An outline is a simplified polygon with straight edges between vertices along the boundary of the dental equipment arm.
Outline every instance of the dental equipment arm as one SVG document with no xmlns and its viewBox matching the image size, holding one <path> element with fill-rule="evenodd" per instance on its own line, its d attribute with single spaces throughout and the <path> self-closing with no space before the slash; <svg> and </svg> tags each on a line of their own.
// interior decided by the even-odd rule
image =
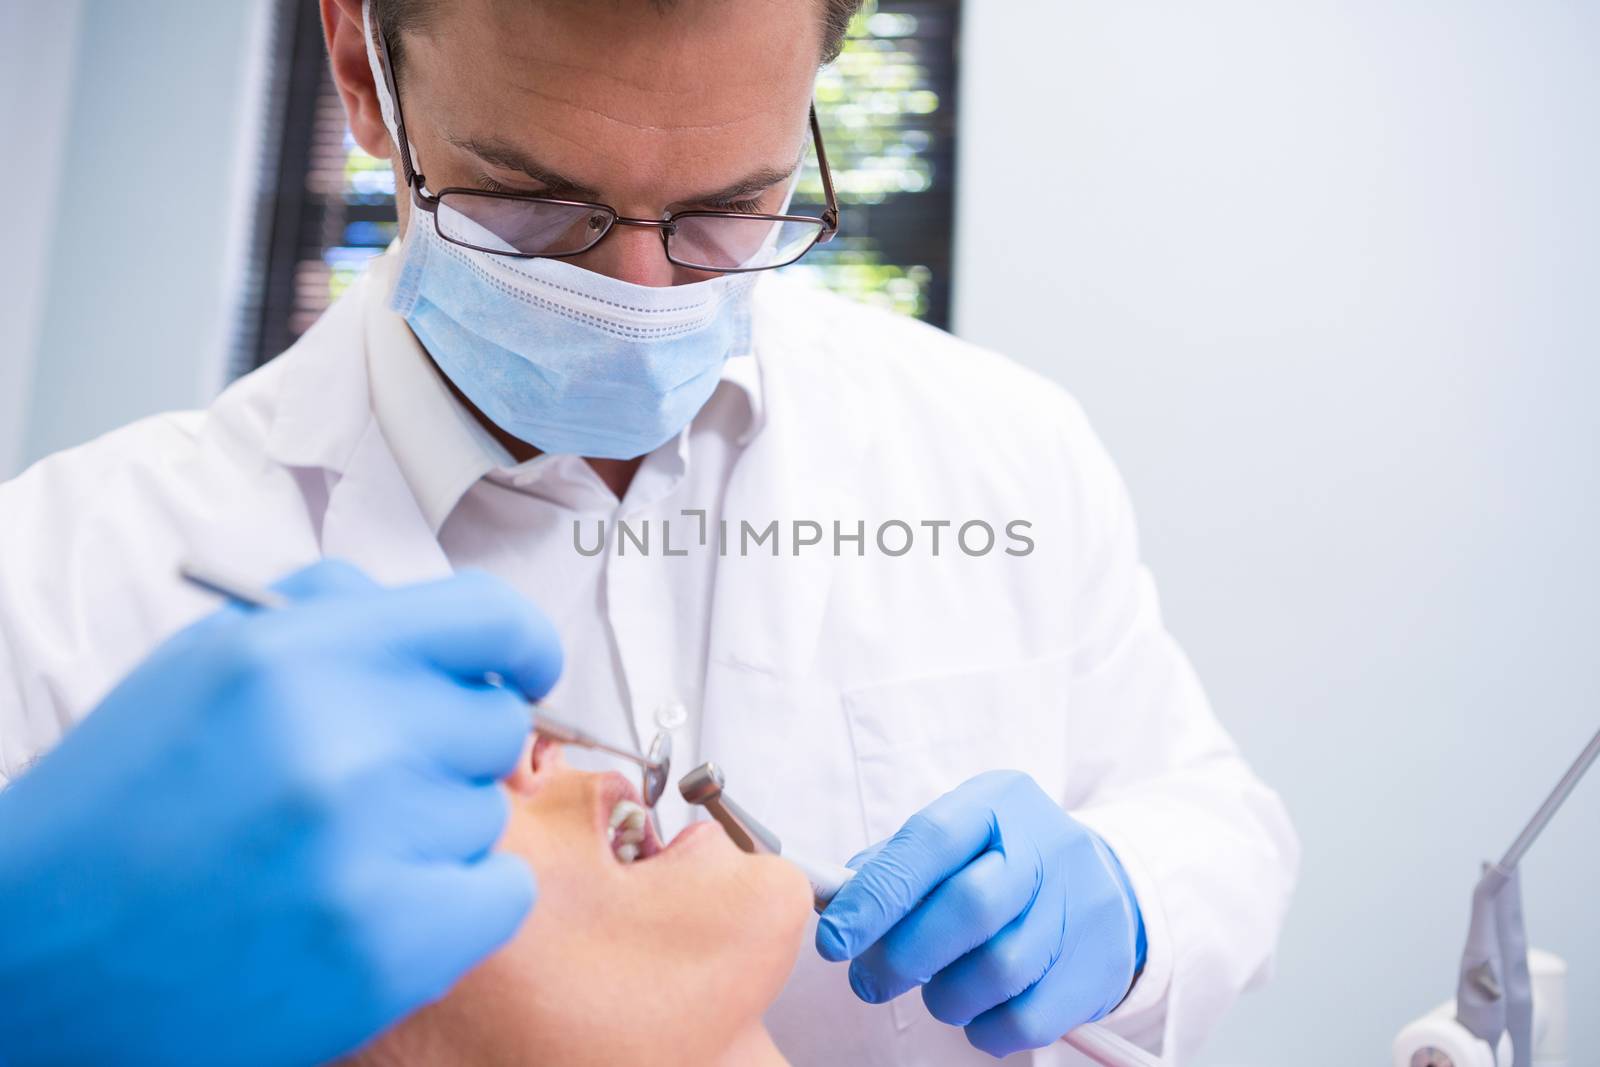
<svg viewBox="0 0 1600 1067">
<path fill-rule="evenodd" d="M 679 783 L 680 792 L 687 803 L 704 807 L 742 850 L 754 854 L 782 855 L 802 871 L 812 885 L 814 908 L 820 913 L 855 872 L 847 867 L 814 861 L 783 852 L 780 839 L 735 802 L 726 792 L 724 774 L 715 763 L 706 763 L 687 774 Z M 1077 1028 L 1065 1036 L 1064 1042 L 1101 1067 L 1161 1067 L 1161 1060 L 1097 1024 L 1090 1024 Z"/>
<path fill-rule="evenodd" d="M 1563 999 L 1559 959 L 1533 954 L 1539 973 L 1531 974 L 1520 892 L 1519 862 L 1600 755 L 1600 735 L 1597 731 L 1498 863 L 1487 863 L 1474 891 L 1469 932 L 1459 969 L 1456 1002 L 1408 1024 L 1394 1040 L 1392 1062 L 1399 1067 L 1532 1067 L 1536 1041 L 1534 1012 L 1536 988 L 1543 1013 L 1547 995 L 1552 1003 Z M 1547 1040 L 1560 1044 L 1564 1037 L 1540 1022 Z"/>
</svg>

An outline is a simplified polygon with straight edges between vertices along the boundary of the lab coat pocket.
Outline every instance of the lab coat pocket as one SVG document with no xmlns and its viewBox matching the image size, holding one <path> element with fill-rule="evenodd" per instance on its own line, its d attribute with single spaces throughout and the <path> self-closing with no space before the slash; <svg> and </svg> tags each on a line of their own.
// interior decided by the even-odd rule
<svg viewBox="0 0 1600 1067">
<path fill-rule="evenodd" d="M 916 811 L 973 776 L 993 769 L 1016 769 L 1031 774 L 1051 796 L 1062 796 L 1068 754 L 1067 701 L 1072 656 L 1061 653 L 993 668 L 876 683 L 841 693 L 853 745 L 864 827 L 868 844 L 890 837 Z M 910 993 L 890 1004 L 898 1030 L 929 1017 L 918 994 Z"/>
</svg>

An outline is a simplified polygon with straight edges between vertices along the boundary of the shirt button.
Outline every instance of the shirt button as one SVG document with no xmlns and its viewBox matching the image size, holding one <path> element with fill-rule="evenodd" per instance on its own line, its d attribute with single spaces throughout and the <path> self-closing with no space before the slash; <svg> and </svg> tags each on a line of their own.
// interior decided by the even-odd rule
<svg viewBox="0 0 1600 1067">
<path fill-rule="evenodd" d="M 678 729 L 686 723 L 688 716 L 687 710 L 681 702 L 673 701 L 659 704 L 655 712 L 655 721 L 659 729 L 670 731 Z"/>
</svg>

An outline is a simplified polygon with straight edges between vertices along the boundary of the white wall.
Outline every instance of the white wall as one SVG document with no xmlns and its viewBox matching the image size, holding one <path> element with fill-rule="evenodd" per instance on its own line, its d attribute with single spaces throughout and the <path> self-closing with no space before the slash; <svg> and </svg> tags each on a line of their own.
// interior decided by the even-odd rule
<svg viewBox="0 0 1600 1067">
<path fill-rule="evenodd" d="M 80 0 L 56 0 L 50 3 L 16 3 L 0 5 L 0 159 L 13 179 L 11 191 L 27 196 L 27 208 L 8 212 L 6 254 L 0 257 L 0 481 L 20 466 L 33 379 L 33 364 L 51 249 L 52 228 L 77 52 L 77 34 L 81 5 Z"/>
<path fill-rule="evenodd" d="M 81 10 L 74 48 L 66 53 L 70 103 L 63 109 L 51 92 L 33 115 L 43 141 L 59 138 L 59 172 L 41 175 L 30 167 L 8 166 L 10 195 L 42 190 L 24 224 L 44 251 L 24 250 L 32 288 L 16 298 L 28 332 L 0 337 L 0 394 L 10 398 L 0 417 L 12 433 L 0 436 L 0 479 L 32 460 L 150 413 L 205 402 L 222 383 L 241 243 L 246 234 L 241 210 L 260 84 L 259 43 L 264 2 L 82 0 L 62 7 Z M 20 96 L 7 95 L 6 108 L 33 107 L 33 75 L 48 87 L 56 69 L 32 52 L 68 14 L 42 11 L 53 4 L 6 4 L 4 50 L 21 49 L 28 65 L 5 76 L 22 82 Z"/>
<path fill-rule="evenodd" d="M 1220 714 L 1293 810 L 1306 847 L 1302 887 L 1283 943 L 1278 978 L 1223 1025 L 1204 1064 L 1381 1064 L 1400 1024 L 1450 995 L 1478 861 L 1499 854 L 1600 721 L 1600 435 L 1594 414 L 1600 358 L 1600 6 L 1547 0 L 1513 6 L 1479 0 L 1228 0 L 1204 4 L 967 0 L 957 329 L 1051 374 L 1081 397 L 1129 478 L 1171 626 L 1195 658 Z M 1533 940 L 1570 959 L 1573 1063 L 1600 1063 L 1600 775 L 1580 790 L 1525 863 L 1525 894 Z"/>
</svg>

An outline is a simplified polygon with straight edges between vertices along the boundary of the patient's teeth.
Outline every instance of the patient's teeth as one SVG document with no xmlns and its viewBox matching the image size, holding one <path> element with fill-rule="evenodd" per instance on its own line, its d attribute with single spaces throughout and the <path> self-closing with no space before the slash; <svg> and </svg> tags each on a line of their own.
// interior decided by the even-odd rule
<svg viewBox="0 0 1600 1067">
<path fill-rule="evenodd" d="M 616 804 L 609 818 L 609 825 L 612 836 L 611 842 L 614 853 L 621 862 L 630 863 L 638 857 L 641 844 L 645 841 L 647 813 L 643 807 L 633 801 L 624 799 Z"/>
</svg>

